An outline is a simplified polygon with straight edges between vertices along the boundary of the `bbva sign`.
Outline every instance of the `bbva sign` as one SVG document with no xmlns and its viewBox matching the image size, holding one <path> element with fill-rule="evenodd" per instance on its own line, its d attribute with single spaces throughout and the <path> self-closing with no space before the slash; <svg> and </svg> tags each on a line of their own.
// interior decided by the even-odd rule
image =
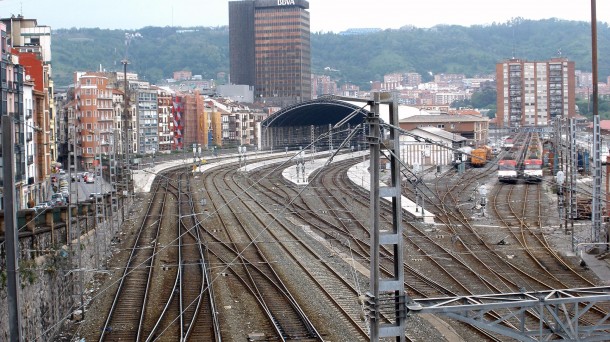
<svg viewBox="0 0 610 342">
<path fill-rule="evenodd" d="M 295 5 L 295 0 L 277 0 L 277 4 L 280 6 L 287 5 Z"/>
</svg>

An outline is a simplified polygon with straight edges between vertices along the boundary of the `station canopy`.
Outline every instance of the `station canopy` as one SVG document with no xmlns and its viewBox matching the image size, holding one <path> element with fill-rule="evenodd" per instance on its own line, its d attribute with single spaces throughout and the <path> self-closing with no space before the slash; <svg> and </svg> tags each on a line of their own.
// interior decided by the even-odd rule
<svg viewBox="0 0 610 342">
<path fill-rule="evenodd" d="M 363 122 L 369 112 L 366 107 L 362 108 L 366 103 L 353 103 L 335 99 L 328 97 L 303 102 L 282 109 L 269 117 L 261 123 L 261 127 L 287 127 L 310 126 L 321 126 L 334 125 L 356 110 L 360 110 L 361 114 L 356 115 L 346 123 L 353 127 Z"/>
<path fill-rule="evenodd" d="M 352 129 L 359 127 L 358 132 L 351 137 L 350 146 L 363 146 L 367 143 L 364 134 L 366 130 L 365 120 L 370 113 L 366 100 L 348 101 L 331 96 L 326 96 L 317 99 L 296 104 L 282 109 L 261 122 L 261 148 L 278 148 L 297 149 L 312 146 L 317 150 L 328 148 L 332 148 L 349 136 Z M 424 114 L 421 109 L 405 106 L 398 106 L 399 119 L 417 114 Z M 389 107 L 388 103 L 381 103 L 379 116 L 382 121 L 389 122 Z M 335 130 L 333 127 L 354 112 L 357 113 Z"/>
</svg>

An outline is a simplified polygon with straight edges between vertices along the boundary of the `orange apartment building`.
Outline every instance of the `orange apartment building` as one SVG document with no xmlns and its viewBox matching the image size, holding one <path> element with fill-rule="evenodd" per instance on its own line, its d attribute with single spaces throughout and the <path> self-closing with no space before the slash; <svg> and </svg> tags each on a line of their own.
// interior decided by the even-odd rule
<svg viewBox="0 0 610 342">
<path fill-rule="evenodd" d="M 107 155 L 112 152 L 112 143 L 115 139 L 113 135 L 114 131 L 113 89 L 108 87 L 108 78 L 102 74 L 93 72 L 94 73 L 76 73 L 74 94 L 75 98 L 75 119 L 73 124 L 76 129 L 77 156 L 80 156 L 80 168 L 85 169 L 90 169 L 98 165 L 100 155 Z"/>
</svg>

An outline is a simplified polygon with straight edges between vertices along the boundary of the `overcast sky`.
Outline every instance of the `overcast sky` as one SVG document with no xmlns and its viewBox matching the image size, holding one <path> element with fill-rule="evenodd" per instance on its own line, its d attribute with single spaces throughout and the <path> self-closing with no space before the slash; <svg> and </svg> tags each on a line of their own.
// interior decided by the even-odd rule
<svg viewBox="0 0 610 342">
<path fill-rule="evenodd" d="M 368 27 L 385 28 L 398 28 L 405 25 L 411 25 L 417 27 L 430 27 L 440 24 L 453 24 L 467 26 L 479 24 L 503 23 L 515 17 L 530 19 L 556 18 L 589 22 L 591 17 L 591 0 L 513 0 L 506 2 L 494 0 L 310 0 L 311 30 L 315 32 L 339 32 L 349 28 Z M 52 29 L 78 27 L 96 27 L 112 29 L 136 29 L 147 26 L 202 26 L 211 27 L 228 25 L 228 0 L 0 0 L 0 17 L 8 17 L 22 13 L 26 18 L 38 20 L 38 25 L 50 25 Z M 597 0 L 597 20 L 610 23 L 610 0 Z"/>
</svg>

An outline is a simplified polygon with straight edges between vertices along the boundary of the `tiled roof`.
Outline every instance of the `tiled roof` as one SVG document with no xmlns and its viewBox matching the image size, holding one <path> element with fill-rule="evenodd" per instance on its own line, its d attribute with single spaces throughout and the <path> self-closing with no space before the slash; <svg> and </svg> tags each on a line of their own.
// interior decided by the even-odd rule
<svg viewBox="0 0 610 342">
<path fill-rule="evenodd" d="M 477 116 L 469 115 L 455 115 L 442 114 L 438 115 L 416 115 L 402 119 L 399 123 L 428 123 L 432 122 L 437 123 L 460 122 L 486 122 L 490 120 L 486 117 Z"/>
<path fill-rule="evenodd" d="M 452 133 L 437 127 L 418 127 L 418 128 L 414 130 L 414 131 L 418 129 L 421 130 L 428 132 L 428 133 L 436 135 L 444 139 L 453 141 L 455 142 L 459 142 L 467 140 L 468 139 L 461 136 L 462 135 Z"/>
</svg>

